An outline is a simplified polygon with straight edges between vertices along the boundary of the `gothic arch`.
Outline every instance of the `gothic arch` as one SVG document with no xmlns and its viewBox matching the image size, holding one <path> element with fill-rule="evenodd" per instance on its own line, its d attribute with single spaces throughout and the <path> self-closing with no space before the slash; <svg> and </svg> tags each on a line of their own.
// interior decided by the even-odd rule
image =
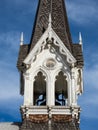
<svg viewBox="0 0 98 130">
<path fill-rule="evenodd" d="M 63 71 L 59 71 L 57 75 L 55 77 L 55 105 L 59 105 L 63 106 L 67 104 L 68 96 L 68 84 L 67 77 L 64 73 Z"/>
<path fill-rule="evenodd" d="M 45 80 L 47 81 L 48 78 L 47 71 L 41 67 L 35 67 L 37 68 L 32 68 L 31 70 L 32 74 L 31 72 L 31 77 L 35 78 L 33 77 L 37 76 L 38 72 L 42 72 L 45 77 L 46 77 Z M 33 80 L 34 80 L 34 79 L 33 78 Z"/>
<path fill-rule="evenodd" d="M 33 94 L 34 96 L 33 95 L 34 101 L 34 105 L 39 106 L 46 105 L 46 77 L 43 72 L 39 70 L 35 76 L 34 78 L 33 87 Z"/>
<path fill-rule="evenodd" d="M 66 69 L 62 69 L 62 67 L 60 67 L 55 71 L 54 76 L 54 80 L 55 78 L 59 73 L 60 72 L 62 71 L 66 77 L 67 82 L 69 82 L 70 78 L 71 80 L 70 73 L 67 69 L 65 70 Z M 65 72 L 66 70 L 66 74 Z"/>
</svg>

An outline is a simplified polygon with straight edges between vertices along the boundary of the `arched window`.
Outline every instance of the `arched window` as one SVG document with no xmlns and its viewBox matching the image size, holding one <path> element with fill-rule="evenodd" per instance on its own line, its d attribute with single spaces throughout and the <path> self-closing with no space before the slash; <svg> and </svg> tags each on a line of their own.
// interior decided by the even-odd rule
<svg viewBox="0 0 98 130">
<path fill-rule="evenodd" d="M 42 72 L 38 72 L 37 76 L 35 77 L 34 86 L 34 105 L 39 106 L 47 105 L 46 104 L 46 83 L 45 78 L 46 78 L 43 74 Z"/>
<path fill-rule="evenodd" d="M 62 71 L 60 71 L 58 75 L 57 77 L 56 75 L 55 89 L 55 105 L 65 106 L 67 102 L 68 96 L 68 87 L 66 77 Z"/>
</svg>

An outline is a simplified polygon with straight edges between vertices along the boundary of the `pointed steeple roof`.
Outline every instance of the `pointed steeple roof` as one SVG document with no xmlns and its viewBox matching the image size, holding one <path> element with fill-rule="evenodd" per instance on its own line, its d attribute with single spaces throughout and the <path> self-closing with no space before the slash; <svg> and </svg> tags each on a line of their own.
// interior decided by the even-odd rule
<svg viewBox="0 0 98 130">
<path fill-rule="evenodd" d="M 32 50 L 33 48 L 37 43 L 41 37 L 48 28 L 50 26 L 57 35 L 63 43 L 71 53 L 76 59 L 77 61 L 77 65 L 81 67 L 82 65 L 83 67 L 83 60 L 82 45 L 80 44 L 72 44 L 72 41 L 69 26 L 68 21 L 67 14 L 65 6 L 64 0 L 39 0 L 37 11 L 35 19 L 35 22 L 31 37 L 30 44 L 24 45 L 26 44 L 21 45 L 20 48 L 18 60 L 17 65 L 18 69 L 22 71 L 25 69 L 24 63 L 23 62 L 25 59 L 29 54 Z M 51 32 L 50 35 L 51 37 Z"/>
<path fill-rule="evenodd" d="M 59 37 L 68 49 L 71 51 L 71 44 L 72 42 L 69 28 L 67 16 L 64 0 L 39 0 L 37 12 L 35 20 L 35 23 L 33 31 L 31 38 L 30 44 L 31 46 L 30 45 L 30 50 L 32 50 L 32 49 L 37 42 L 43 34 L 46 29 L 48 28 L 49 20 L 49 15 L 51 12 L 52 26 L 53 29 Z"/>
</svg>

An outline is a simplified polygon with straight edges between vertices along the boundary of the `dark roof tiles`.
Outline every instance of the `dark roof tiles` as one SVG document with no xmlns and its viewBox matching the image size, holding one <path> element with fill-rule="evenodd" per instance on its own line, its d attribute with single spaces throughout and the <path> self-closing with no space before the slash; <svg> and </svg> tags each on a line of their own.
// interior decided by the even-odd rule
<svg viewBox="0 0 98 130">
<path fill-rule="evenodd" d="M 45 31 L 48 27 L 49 19 L 49 15 L 51 11 L 52 23 L 52 27 L 57 34 L 70 51 L 71 51 L 71 42 L 72 44 L 71 36 L 68 23 L 67 14 L 64 2 L 64 0 L 40 0 L 38 6 L 37 15 L 36 13 L 35 23 L 33 31 L 31 38 L 31 43 L 30 41 L 31 46 L 31 50 L 37 42 L 39 38 L 43 35 L 44 29 Z"/>
<path fill-rule="evenodd" d="M 49 122 L 43 123 L 35 123 L 28 121 L 27 121 L 23 123 L 21 129 L 19 130 L 79 130 L 79 125 L 78 124 L 76 125 L 77 124 L 73 121 L 69 122 L 51 122 L 51 124 L 47 123 Z"/>
<path fill-rule="evenodd" d="M 17 64 L 18 69 L 21 70 L 24 68 L 23 61 L 26 57 L 28 54 L 29 49 L 29 45 L 21 45 L 20 47 L 18 59 Z"/>
<path fill-rule="evenodd" d="M 82 46 L 83 45 L 77 44 L 73 44 L 72 49 L 73 47 L 72 51 L 73 49 L 73 55 L 76 59 L 77 60 L 77 64 L 75 64 L 79 67 L 83 67 L 84 63 L 83 57 Z"/>
</svg>

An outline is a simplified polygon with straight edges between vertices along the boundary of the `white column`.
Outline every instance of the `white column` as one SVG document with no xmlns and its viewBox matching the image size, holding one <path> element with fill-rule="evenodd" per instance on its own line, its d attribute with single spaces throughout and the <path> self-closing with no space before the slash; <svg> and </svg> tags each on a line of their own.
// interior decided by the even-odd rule
<svg viewBox="0 0 98 130">
<path fill-rule="evenodd" d="M 71 73 L 71 81 L 72 79 L 71 83 L 72 93 L 72 106 L 75 106 L 76 104 L 76 95 L 75 86 L 76 88 L 75 83 L 75 73 L 74 68 L 72 68 Z"/>
<path fill-rule="evenodd" d="M 68 81 L 67 79 L 68 87 L 68 104 L 67 102 L 68 106 L 71 106 L 72 100 L 72 95 L 71 90 L 72 92 L 71 87 L 71 77 Z"/>
<path fill-rule="evenodd" d="M 54 106 L 54 99 L 55 101 L 54 97 L 55 98 L 54 94 L 55 94 L 54 90 L 55 86 L 54 85 L 54 81 L 52 77 L 51 72 L 49 78 L 48 76 L 47 87 L 47 106 Z"/>
<path fill-rule="evenodd" d="M 34 94 L 33 90 L 34 86 L 33 87 L 34 80 L 33 82 L 32 78 L 30 78 L 29 85 L 29 93 L 30 101 L 30 105 L 33 105 L 34 99 L 33 101 L 34 97 L 33 94 L 34 96 L 33 92 Z"/>
<path fill-rule="evenodd" d="M 51 106 L 54 106 L 55 104 L 55 80 L 51 77 L 52 78 L 51 81 Z"/>
<path fill-rule="evenodd" d="M 29 76 L 25 74 L 24 75 L 24 82 L 25 80 L 24 87 L 24 105 L 29 105 L 30 103 L 30 87 L 29 82 L 30 84 L 29 80 Z"/>
</svg>

